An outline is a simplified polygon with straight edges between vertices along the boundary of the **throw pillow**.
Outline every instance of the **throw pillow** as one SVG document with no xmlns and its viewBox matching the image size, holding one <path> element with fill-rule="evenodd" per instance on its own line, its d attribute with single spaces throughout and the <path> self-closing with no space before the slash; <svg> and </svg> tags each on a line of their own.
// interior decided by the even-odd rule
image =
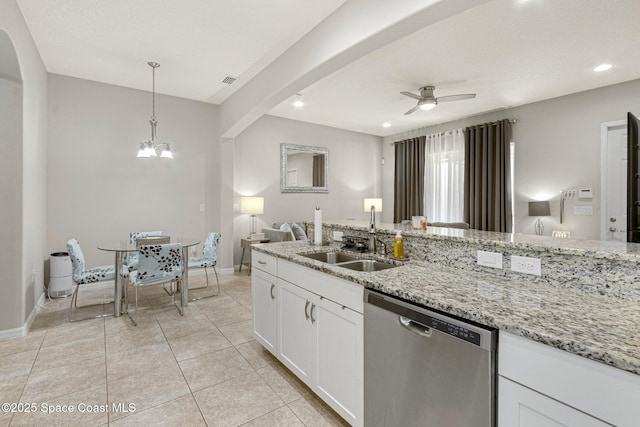
<svg viewBox="0 0 640 427">
<path fill-rule="evenodd" d="M 291 228 L 295 236 L 296 241 L 297 240 L 307 240 L 307 236 L 303 227 L 298 224 L 294 222 L 294 223 L 291 224 Z"/>
<path fill-rule="evenodd" d="M 296 240 L 296 237 L 292 230 L 291 226 L 287 223 L 283 223 L 280 227 L 280 231 L 283 231 L 291 233 L 291 240 Z"/>
</svg>

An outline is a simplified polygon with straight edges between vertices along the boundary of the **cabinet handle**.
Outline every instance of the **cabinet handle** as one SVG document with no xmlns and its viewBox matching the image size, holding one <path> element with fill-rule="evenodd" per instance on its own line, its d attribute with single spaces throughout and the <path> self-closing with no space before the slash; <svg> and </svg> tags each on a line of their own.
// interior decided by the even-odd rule
<svg viewBox="0 0 640 427">
<path fill-rule="evenodd" d="M 262 265 L 266 265 L 267 263 L 267 262 L 262 260 L 258 260 L 257 262 Z"/>
<path fill-rule="evenodd" d="M 307 300 L 305 304 L 305 308 L 304 309 L 305 313 L 305 317 L 308 321 L 310 317 L 307 310 L 310 303 L 308 300 Z"/>
<path fill-rule="evenodd" d="M 271 299 L 274 300 L 275 298 L 274 293 L 273 295 L 273 291 L 275 287 L 275 285 L 273 284 L 271 284 L 270 293 Z"/>
<path fill-rule="evenodd" d="M 314 324 L 316 319 L 313 317 L 313 313 L 316 306 L 315 304 L 312 304 L 310 312 L 310 315 L 312 324 Z"/>
</svg>

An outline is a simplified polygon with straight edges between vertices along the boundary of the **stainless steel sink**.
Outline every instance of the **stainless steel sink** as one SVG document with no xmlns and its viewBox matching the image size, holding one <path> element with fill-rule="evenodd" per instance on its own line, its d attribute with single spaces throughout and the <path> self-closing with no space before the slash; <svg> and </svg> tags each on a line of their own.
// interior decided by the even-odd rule
<svg viewBox="0 0 640 427">
<path fill-rule="evenodd" d="M 378 271 L 396 267 L 397 265 L 373 260 L 357 260 L 355 261 L 347 262 L 339 264 L 340 267 L 342 267 L 357 271 L 370 272 Z"/>
<path fill-rule="evenodd" d="M 358 260 L 357 257 L 342 253 L 334 252 L 319 252 L 321 253 L 302 254 L 300 255 L 308 258 L 324 262 L 331 264 L 334 264 Z"/>
</svg>

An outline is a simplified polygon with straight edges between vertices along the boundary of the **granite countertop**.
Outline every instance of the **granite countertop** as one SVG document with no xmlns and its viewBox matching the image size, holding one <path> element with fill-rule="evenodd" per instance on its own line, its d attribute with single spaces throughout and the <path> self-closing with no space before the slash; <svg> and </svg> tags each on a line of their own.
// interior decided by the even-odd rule
<svg viewBox="0 0 640 427">
<path fill-rule="evenodd" d="M 377 223 L 376 231 L 395 235 L 397 230 L 402 230 L 403 235 L 442 240 L 450 240 L 471 243 L 483 243 L 493 245 L 497 247 L 507 247 L 538 251 L 545 251 L 560 254 L 589 256 L 599 258 L 637 262 L 640 264 L 640 243 L 634 243 L 611 241 L 605 241 L 574 238 L 570 239 L 552 238 L 554 237 L 514 233 L 491 232 L 468 229 L 462 229 L 435 227 L 428 226 L 426 230 L 415 229 L 398 224 L 386 223 Z M 335 226 L 356 231 L 367 231 L 370 224 L 366 221 L 345 220 L 324 222 L 324 226 Z"/>
<path fill-rule="evenodd" d="M 492 327 L 570 352 L 635 374 L 640 375 L 640 304 L 616 298 L 564 288 L 555 287 L 546 283 L 531 282 L 519 277 L 514 279 L 440 266 L 426 261 L 411 260 L 398 267 L 376 272 L 359 272 L 307 258 L 299 255 L 309 253 L 339 250 L 339 245 L 313 246 L 305 242 L 286 242 L 257 245 L 252 249 L 306 266 L 362 285 L 366 288 L 375 290 Z"/>
</svg>

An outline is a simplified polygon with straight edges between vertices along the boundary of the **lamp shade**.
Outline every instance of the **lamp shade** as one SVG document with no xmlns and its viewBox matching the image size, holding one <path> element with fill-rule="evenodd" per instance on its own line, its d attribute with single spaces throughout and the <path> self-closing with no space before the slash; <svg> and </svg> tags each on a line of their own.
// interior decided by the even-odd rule
<svg viewBox="0 0 640 427">
<path fill-rule="evenodd" d="M 364 201 L 364 212 L 370 212 L 371 206 L 375 206 L 375 212 L 382 212 L 382 198 L 365 198 Z"/>
<path fill-rule="evenodd" d="M 534 216 L 538 217 L 543 216 L 550 216 L 550 205 L 549 201 L 532 201 L 528 203 L 528 216 Z"/>
<path fill-rule="evenodd" d="M 250 215 L 263 214 L 264 212 L 264 197 L 241 197 L 240 208 L 240 212 L 243 214 L 252 214 Z"/>
</svg>

